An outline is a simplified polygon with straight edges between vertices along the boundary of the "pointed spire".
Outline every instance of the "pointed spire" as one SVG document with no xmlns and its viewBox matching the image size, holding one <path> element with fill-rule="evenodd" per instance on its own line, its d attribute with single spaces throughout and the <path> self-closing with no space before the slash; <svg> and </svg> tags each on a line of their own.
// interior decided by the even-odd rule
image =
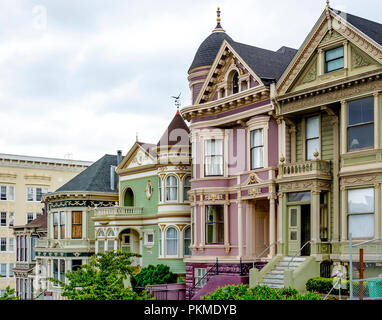
<svg viewBox="0 0 382 320">
<path fill-rule="evenodd" d="M 221 15 L 220 7 L 218 7 L 217 10 L 217 24 L 214 30 L 212 31 L 215 32 L 225 32 L 225 31 L 222 27 L 220 23 L 221 22 L 220 13 Z"/>
</svg>

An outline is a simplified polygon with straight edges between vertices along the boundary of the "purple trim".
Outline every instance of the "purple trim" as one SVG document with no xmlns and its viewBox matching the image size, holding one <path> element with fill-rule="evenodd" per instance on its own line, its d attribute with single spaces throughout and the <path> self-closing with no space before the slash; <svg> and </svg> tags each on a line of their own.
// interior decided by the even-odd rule
<svg viewBox="0 0 382 320">
<path fill-rule="evenodd" d="M 215 115 L 207 116 L 194 119 L 191 120 L 191 123 L 197 123 L 202 121 L 213 120 L 223 118 L 227 116 L 235 114 L 253 109 L 269 104 L 270 104 L 270 100 L 268 98 L 267 100 L 254 104 L 239 108 Z"/>
</svg>

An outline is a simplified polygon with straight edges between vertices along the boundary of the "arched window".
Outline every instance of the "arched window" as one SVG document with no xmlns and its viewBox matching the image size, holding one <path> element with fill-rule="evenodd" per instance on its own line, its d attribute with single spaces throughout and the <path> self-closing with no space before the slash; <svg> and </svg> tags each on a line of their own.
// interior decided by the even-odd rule
<svg viewBox="0 0 382 320">
<path fill-rule="evenodd" d="M 97 239 L 98 246 L 97 253 L 103 253 L 105 250 L 105 239 L 104 241 L 105 234 L 103 230 L 100 230 L 98 233 L 98 241 Z"/>
<path fill-rule="evenodd" d="M 186 176 L 184 179 L 184 201 L 188 201 L 189 200 L 188 193 L 188 192 L 191 188 L 191 178 L 190 176 Z"/>
<path fill-rule="evenodd" d="M 189 247 L 191 244 L 191 229 L 190 227 L 186 227 L 184 231 L 184 255 L 191 255 L 191 251 Z"/>
<path fill-rule="evenodd" d="M 176 177 L 172 175 L 171 175 L 167 177 L 166 182 L 166 200 L 169 201 L 176 201 L 178 197 L 178 181 Z"/>
<path fill-rule="evenodd" d="M 115 234 L 113 230 L 109 230 L 107 236 L 110 237 L 115 237 Z"/>
<path fill-rule="evenodd" d="M 124 206 L 129 206 L 127 207 L 131 206 L 130 207 L 134 206 L 134 194 L 131 188 L 129 188 L 125 191 L 124 200 Z"/>
<path fill-rule="evenodd" d="M 104 237 L 105 235 L 104 231 L 102 230 L 101 229 L 98 233 L 98 238 Z"/>
<path fill-rule="evenodd" d="M 169 256 L 176 256 L 178 251 L 177 249 L 178 243 L 178 233 L 176 228 L 172 227 L 171 227 L 166 230 L 166 255 Z"/>
<path fill-rule="evenodd" d="M 236 71 L 233 75 L 232 80 L 232 94 L 235 94 L 239 92 L 239 76 L 237 72 Z"/>
<path fill-rule="evenodd" d="M 107 234 L 107 236 L 109 239 L 107 241 L 107 251 L 114 251 L 114 240 L 115 234 L 113 230 L 109 230 Z"/>
</svg>

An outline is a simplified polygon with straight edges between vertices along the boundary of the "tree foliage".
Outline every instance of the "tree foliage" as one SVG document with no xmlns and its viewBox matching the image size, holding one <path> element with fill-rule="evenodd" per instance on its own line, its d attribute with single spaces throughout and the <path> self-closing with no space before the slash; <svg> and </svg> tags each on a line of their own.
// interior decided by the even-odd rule
<svg viewBox="0 0 382 320">
<path fill-rule="evenodd" d="M 242 284 L 238 285 L 228 285 L 224 287 L 220 288 L 206 296 L 202 297 L 203 300 L 321 300 L 320 295 L 311 292 L 301 295 L 296 289 L 292 288 L 282 288 L 284 289 L 271 288 L 267 286 L 261 286 L 259 285 L 252 288 L 248 288 L 247 285 Z"/>
<path fill-rule="evenodd" d="M 139 287 L 145 287 L 148 285 L 175 283 L 177 279 L 177 275 L 171 272 L 170 267 L 166 265 L 160 264 L 155 266 L 150 264 L 146 267 L 142 268 L 138 274 L 131 277 L 131 283 L 134 288 Z"/>
<path fill-rule="evenodd" d="M 0 300 L 18 300 L 20 299 L 16 296 L 15 289 L 11 289 L 10 286 L 7 286 L 5 292 L 1 297 L 0 295 Z"/>
<path fill-rule="evenodd" d="M 66 277 L 69 283 L 65 283 L 56 279 L 49 278 L 50 281 L 57 283 L 62 287 L 62 291 L 61 295 L 71 300 L 147 300 L 152 298 L 145 292 L 138 294 L 129 287 L 125 287 L 124 282 L 139 268 L 131 265 L 131 259 L 135 257 L 140 257 L 139 254 L 117 251 L 118 252 L 110 251 L 105 253 L 99 253 L 96 255 L 92 256 L 88 264 L 83 265 L 78 269 L 74 271 L 70 271 L 66 272 Z"/>
</svg>

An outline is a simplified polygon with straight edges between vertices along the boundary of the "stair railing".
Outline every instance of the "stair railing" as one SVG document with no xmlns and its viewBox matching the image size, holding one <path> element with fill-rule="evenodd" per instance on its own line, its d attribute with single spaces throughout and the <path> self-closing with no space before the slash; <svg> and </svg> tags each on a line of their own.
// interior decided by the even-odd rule
<svg viewBox="0 0 382 320">
<path fill-rule="evenodd" d="M 216 263 L 209 269 L 207 271 L 203 277 L 199 279 L 199 281 L 195 283 L 193 287 L 189 288 L 189 300 L 191 300 L 193 296 L 193 292 L 203 280 L 205 280 L 211 271 L 215 268 L 215 275 L 218 275 L 218 258 L 216 258 Z"/>
<path fill-rule="evenodd" d="M 295 258 L 299 255 L 304 248 L 306 246 L 313 241 L 310 240 L 306 242 L 299 250 L 292 258 L 289 262 L 287 266 L 287 268 L 288 270 L 291 263 L 292 263 Z"/>
<path fill-rule="evenodd" d="M 267 248 L 262 251 L 259 255 L 255 257 L 253 264 L 253 268 L 255 268 L 255 263 L 258 259 L 262 257 L 264 253 L 265 253 L 273 246 L 279 243 L 281 241 L 277 241 L 272 243 L 267 247 Z"/>
</svg>

